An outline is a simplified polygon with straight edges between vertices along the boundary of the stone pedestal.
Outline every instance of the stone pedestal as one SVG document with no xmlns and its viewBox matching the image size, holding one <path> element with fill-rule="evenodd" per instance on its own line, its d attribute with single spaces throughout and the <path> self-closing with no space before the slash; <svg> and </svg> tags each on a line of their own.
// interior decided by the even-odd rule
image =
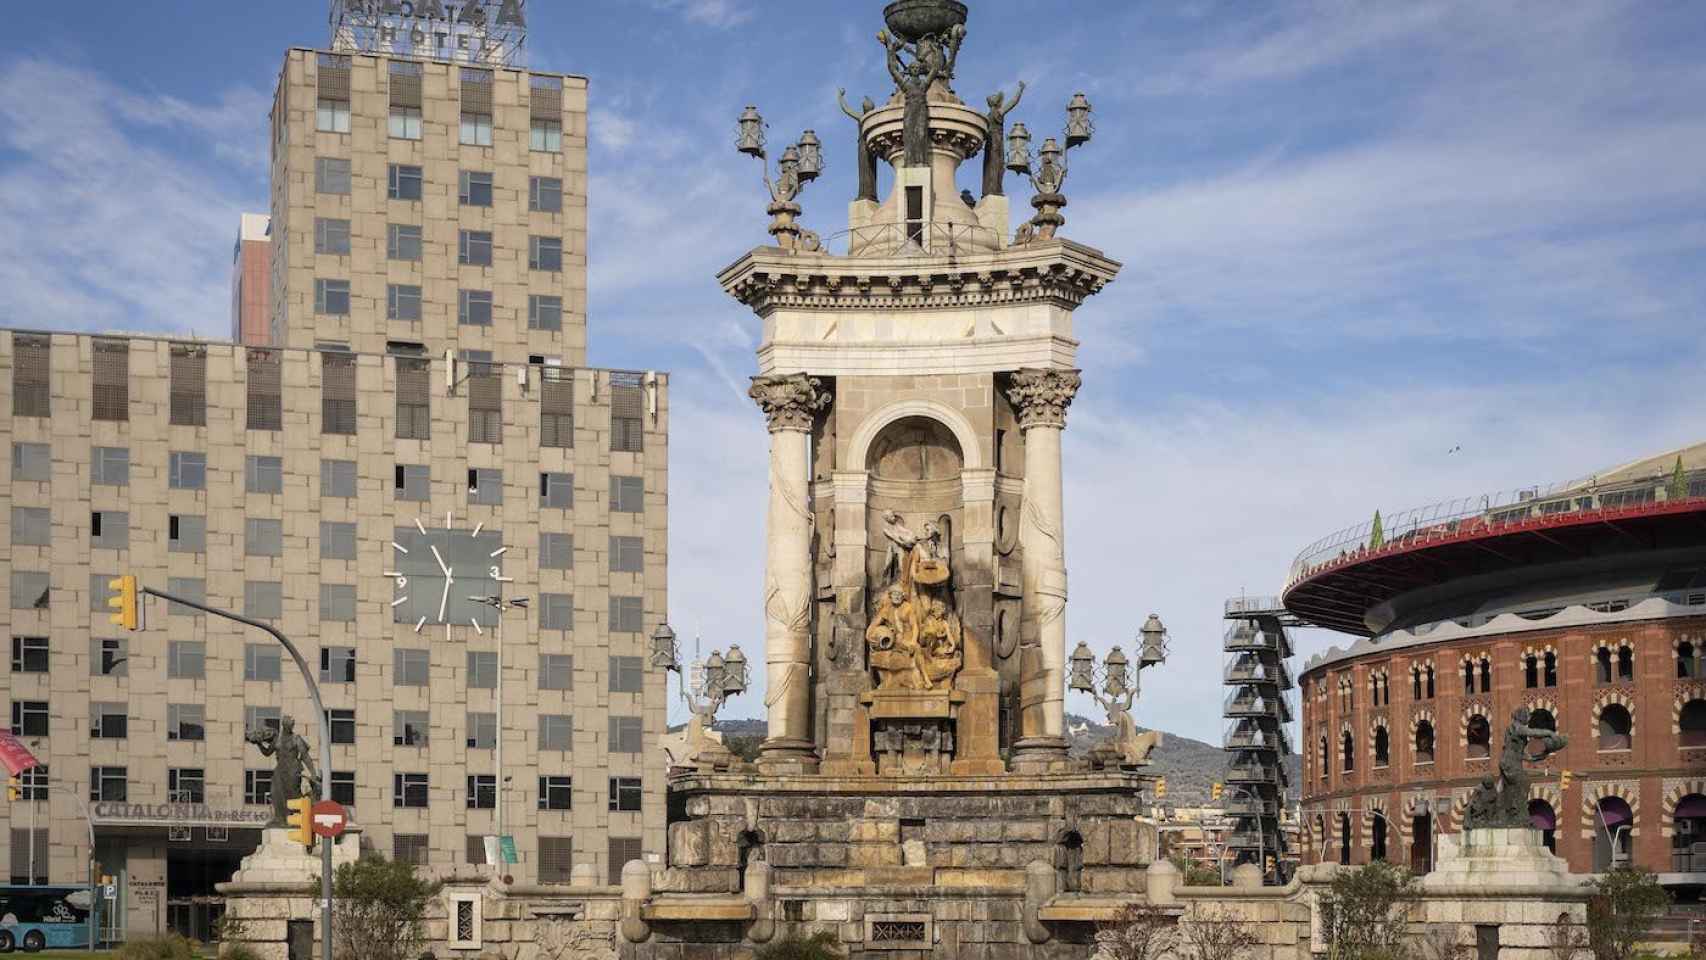
<svg viewBox="0 0 1706 960">
<path fill-rule="evenodd" d="M 1001 248 L 1006 247 L 1011 236 L 1010 213 L 1010 199 L 1003 195 L 990 195 L 979 200 L 974 211 L 981 226 L 995 234 Z"/>
<path fill-rule="evenodd" d="M 1474 828 L 1459 834 L 1442 834 L 1439 838 L 1439 861 L 1433 872 L 1422 879 L 1422 921 L 1431 926 L 1456 926 L 1462 946 L 1497 944 L 1497 960 L 1552 960 L 1547 937 L 1562 916 L 1573 924 L 1585 923 L 1585 905 L 1590 892 L 1587 876 L 1569 874 L 1566 862 L 1545 849 L 1540 832 L 1527 828 Z"/>
<path fill-rule="evenodd" d="M 289 829 L 271 827 L 263 831 L 261 845 L 242 861 L 232 880 L 215 886 L 227 899 L 227 914 L 242 922 L 242 940 L 263 960 L 287 960 L 292 926 L 307 926 L 301 934 L 310 934 L 317 956 L 320 916 L 318 880 L 322 871 L 322 860 L 317 848 L 311 853 L 289 838 Z M 360 854 L 360 828 L 350 828 L 333 847 L 333 867 L 357 861 Z"/>
</svg>

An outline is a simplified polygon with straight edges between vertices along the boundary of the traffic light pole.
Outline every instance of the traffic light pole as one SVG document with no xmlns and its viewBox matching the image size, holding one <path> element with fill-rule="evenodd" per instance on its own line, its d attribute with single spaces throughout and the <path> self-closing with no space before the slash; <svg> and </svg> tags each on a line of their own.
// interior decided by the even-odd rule
<svg viewBox="0 0 1706 960">
<path fill-rule="evenodd" d="M 264 631 L 280 643 L 290 655 L 300 670 L 317 715 L 320 734 L 321 800 L 331 800 L 331 740 L 329 720 L 316 679 L 301 652 L 285 635 L 271 625 L 160 590 L 143 587 L 140 592 Z M 327 838 L 321 845 L 322 960 L 332 960 L 332 842 Z"/>
</svg>

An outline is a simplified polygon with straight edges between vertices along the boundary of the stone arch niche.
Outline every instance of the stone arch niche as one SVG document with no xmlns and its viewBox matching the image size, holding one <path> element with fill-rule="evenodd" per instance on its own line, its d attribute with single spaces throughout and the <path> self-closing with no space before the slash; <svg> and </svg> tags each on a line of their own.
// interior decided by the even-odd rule
<svg viewBox="0 0 1706 960">
<path fill-rule="evenodd" d="M 938 523 L 947 518 L 942 545 L 949 551 L 951 571 L 963 570 L 963 482 L 964 456 L 959 441 L 945 424 L 925 416 L 906 416 L 889 423 L 876 436 L 867 450 L 865 464 L 869 480 L 866 520 L 867 613 L 875 612 L 884 583 L 890 543 L 885 534 L 885 515 L 891 511 L 898 513 L 904 526 L 919 534 L 926 523 Z"/>
</svg>

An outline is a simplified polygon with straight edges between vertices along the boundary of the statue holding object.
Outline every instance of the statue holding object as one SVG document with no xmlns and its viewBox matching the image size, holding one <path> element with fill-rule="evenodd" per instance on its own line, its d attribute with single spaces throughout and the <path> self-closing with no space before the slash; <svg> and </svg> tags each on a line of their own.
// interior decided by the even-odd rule
<svg viewBox="0 0 1706 960">
<path fill-rule="evenodd" d="M 1542 761 L 1567 747 L 1569 738 L 1553 730 L 1528 726 L 1531 712 L 1526 707 L 1515 710 L 1505 734 L 1498 765 L 1498 777 L 1487 776 L 1468 801 L 1464 825 L 1469 828 L 1521 828 L 1530 826 L 1528 810 L 1530 776 L 1525 764 Z M 1530 745 L 1537 741 L 1540 747 L 1539 753 L 1530 752 Z"/>
<path fill-rule="evenodd" d="M 903 128 L 903 166 L 928 166 L 931 140 L 929 130 L 928 94 L 935 83 L 951 77 L 958 50 L 965 33 L 964 24 L 957 24 L 949 32 L 946 45 L 936 36 L 923 37 L 911 46 L 912 59 L 910 63 L 903 61 L 900 56 L 910 48 L 905 41 L 885 30 L 878 33 L 877 38 L 885 49 L 888 69 L 904 101 Z"/>
<path fill-rule="evenodd" d="M 869 96 L 862 100 L 860 111 L 856 112 L 849 106 L 845 97 L 845 89 L 841 87 L 838 91 L 839 106 L 856 124 L 856 143 L 858 179 L 858 193 L 856 199 L 877 202 L 877 156 L 866 142 L 863 133 L 863 123 L 866 117 L 877 108 Z"/>
<path fill-rule="evenodd" d="M 884 535 L 889 544 L 883 575 L 888 584 L 865 633 L 870 667 L 876 674 L 878 690 L 910 690 L 929 691 L 950 689 L 964 662 L 964 633 L 962 621 L 951 605 L 951 567 L 945 543 L 946 517 L 923 524 L 920 534 L 914 534 L 894 510 L 884 513 Z"/>
<path fill-rule="evenodd" d="M 295 732 L 293 718 L 286 716 L 281 719 L 279 728 L 265 726 L 246 732 L 245 740 L 258 748 L 263 756 L 275 758 L 271 787 L 271 802 L 273 818 L 268 827 L 286 827 L 291 812 L 288 806 L 288 801 L 305 796 L 318 798 L 322 781 L 315 769 L 310 748 L 304 738 Z"/>
</svg>

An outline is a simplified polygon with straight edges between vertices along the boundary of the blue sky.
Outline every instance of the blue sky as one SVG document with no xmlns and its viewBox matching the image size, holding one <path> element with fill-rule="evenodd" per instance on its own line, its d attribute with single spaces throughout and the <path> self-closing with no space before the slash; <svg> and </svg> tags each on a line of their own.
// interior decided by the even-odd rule
<svg viewBox="0 0 1706 960">
<path fill-rule="evenodd" d="M 1147 679 L 1138 721 L 1195 736 L 1218 738 L 1220 605 L 1225 596 L 1276 591 L 1295 552 L 1312 539 L 1385 509 L 1563 478 L 1705 437 L 1706 67 L 1706 9 L 1691 0 L 1295 2 L 974 1 L 956 88 L 969 100 L 1024 78 L 1031 86 L 1017 117 L 1040 136 L 1058 127 L 1067 97 L 1083 89 L 1097 108 L 1098 138 L 1074 154 L 1066 232 L 1125 263 L 1120 279 L 1077 314 L 1085 383 L 1066 432 L 1070 643 L 1127 644 L 1151 609 L 1170 624 L 1176 658 Z M 716 288 L 714 272 L 765 238 L 760 171 L 731 149 L 733 119 L 747 102 L 761 106 L 777 138 L 816 128 L 832 167 L 804 196 L 807 224 L 827 235 L 842 228 L 852 188 L 851 124 L 834 106 L 835 89 L 881 98 L 887 80 L 875 40 L 882 3 L 763 0 L 532 0 L 530 63 L 591 78 L 591 358 L 596 364 L 673 371 L 671 618 L 680 633 L 759 655 L 765 434 L 744 392 L 759 326 Z M 240 211 L 266 209 L 266 111 L 283 48 L 326 42 L 323 3 L 29 4 L 10 10 L 0 78 L 0 325 L 227 333 L 229 255 Z M 760 712 L 756 690 L 729 712 Z M 1305 653 L 1332 638 L 1306 634 Z"/>
</svg>

